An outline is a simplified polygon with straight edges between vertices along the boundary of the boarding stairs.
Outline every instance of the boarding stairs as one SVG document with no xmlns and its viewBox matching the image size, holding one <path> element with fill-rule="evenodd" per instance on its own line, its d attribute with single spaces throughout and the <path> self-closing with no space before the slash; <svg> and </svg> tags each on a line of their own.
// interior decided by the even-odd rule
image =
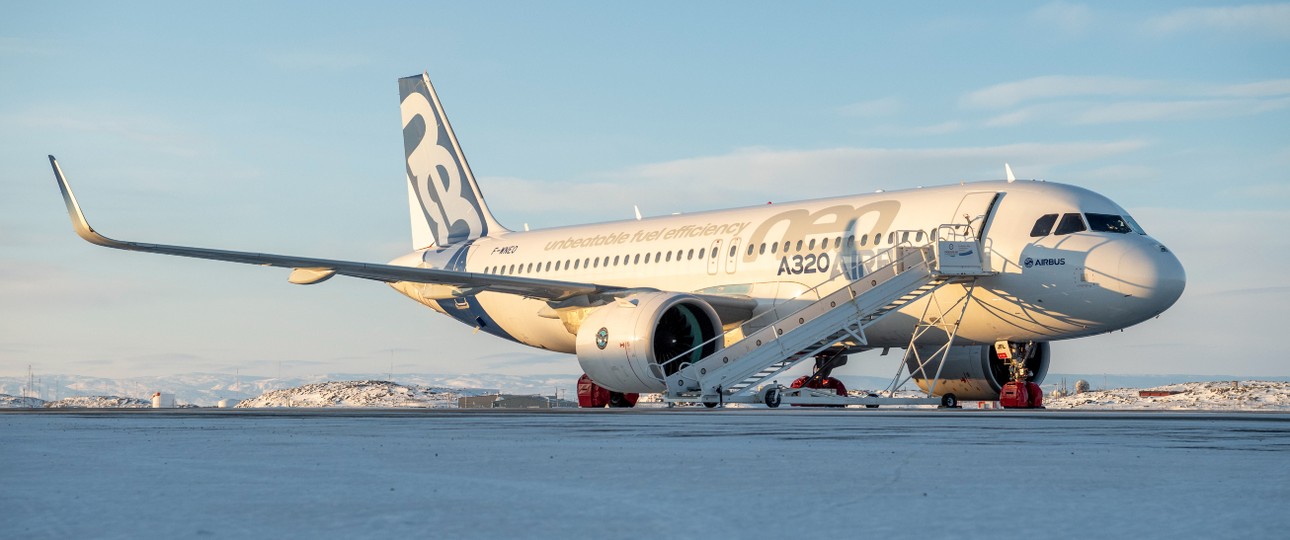
<svg viewBox="0 0 1290 540">
<path fill-rule="evenodd" d="M 878 403 L 927 404 L 941 403 L 937 398 L 882 398 L 873 396 L 849 398 L 823 391 L 783 388 L 777 384 L 765 385 L 780 373 L 840 343 L 847 347 L 864 347 L 870 344 L 864 331 L 885 317 L 951 283 L 973 283 L 979 277 L 991 274 L 983 268 L 979 241 L 934 240 L 918 245 L 905 240 L 853 266 L 841 288 L 835 278 L 803 294 L 816 295 L 833 286 L 837 289 L 821 295 L 819 299 L 789 313 L 785 306 L 776 306 L 729 332 L 739 332 L 743 337 L 732 342 L 723 334 L 699 346 L 706 347 L 711 341 L 724 340 L 730 345 L 692 363 L 681 362 L 690 357 L 689 350 L 660 365 L 666 383 L 665 401 L 676 403 L 702 403 L 710 407 L 726 403 L 763 403 L 777 407 L 779 403 L 850 404 L 874 405 Z"/>
</svg>

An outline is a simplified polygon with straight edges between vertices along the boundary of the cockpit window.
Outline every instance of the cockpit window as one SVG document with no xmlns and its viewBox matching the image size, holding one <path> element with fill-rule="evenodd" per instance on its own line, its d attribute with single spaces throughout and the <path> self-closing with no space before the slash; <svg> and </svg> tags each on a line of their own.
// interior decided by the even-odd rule
<svg viewBox="0 0 1290 540">
<path fill-rule="evenodd" d="M 1085 213 L 1091 231 L 1119 233 L 1126 234 L 1133 232 L 1132 228 L 1120 215 L 1090 213 Z"/>
<path fill-rule="evenodd" d="M 1064 235 L 1087 230 L 1081 215 L 1077 213 L 1065 213 L 1062 217 L 1054 233 L 1057 235 Z"/>
<path fill-rule="evenodd" d="M 1040 217 L 1035 223 L 1030 234 L 1031 237 L 1042 237 L 1048 235 L 1051 231 L 1058 218 L 1058 214 L 1047 214 Z"/>
</svg>

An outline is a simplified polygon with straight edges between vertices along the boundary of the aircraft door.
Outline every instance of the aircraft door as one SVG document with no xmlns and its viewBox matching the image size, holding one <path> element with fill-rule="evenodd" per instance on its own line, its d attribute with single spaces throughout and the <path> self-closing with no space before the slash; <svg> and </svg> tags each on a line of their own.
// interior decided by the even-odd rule
<svg viewBox="0 0 1290 540">
<path fill-rule="evenodd" d="M 718 239 L 712 242 L 708 259 L 707 272 L 710 275 L 718 275 L 718 270 L 719 258 L 722 252 L 721 251 L 722 241 Z"/>
<path fill-rule="evenodd" d="M 736 272 L 737 268 L 738 255 L 741 239 L 737 237 L 731 240 L 729 248 L 727 250 L 727 255 L 725 267 L 725 272 L 728 274 L 732 274 Z"/>
<path fill-rule="evenodd" d="M 946 240 L 983 240 L 986 236 L 989 219 L 1000 194 L 996 192 L 974 192 L 964 196 L 948 223 L 965 226 L 954 229 L 955 238 L 946 238 Z"/>
</svg>

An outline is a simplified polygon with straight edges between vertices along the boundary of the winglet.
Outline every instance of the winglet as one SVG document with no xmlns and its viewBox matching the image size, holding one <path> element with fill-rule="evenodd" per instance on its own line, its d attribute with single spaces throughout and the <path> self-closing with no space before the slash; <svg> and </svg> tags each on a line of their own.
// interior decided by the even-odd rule
<svg viewBox="0 0 1290 540">
<path fill-rule="evenodd" d="M 122 248 L 122 243 L 103 236 L 94 230 L 88 223 L 68 183 L 65 178 L 57 161 L 53 155 L 48 155 L 57 182 L 62 193 L 68 213 L 76 233 L 82 238 L 89 242 L 102 246 Z"/>
<path fill-rule="evenodd" d="M 1016 179 L 1008 163 L 1005 163 L 1005 173 L 1007 182 L 1011 183 L 1016 181 Z"/>
</svg>

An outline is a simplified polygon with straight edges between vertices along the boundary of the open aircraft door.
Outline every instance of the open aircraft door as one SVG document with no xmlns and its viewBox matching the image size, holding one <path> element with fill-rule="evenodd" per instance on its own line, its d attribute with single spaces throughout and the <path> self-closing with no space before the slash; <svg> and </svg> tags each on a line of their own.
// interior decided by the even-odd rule
<svg viewBox="0 0 1290 540">
<path fill-rule="evenodd" d="M 994 210 L 1002 196 L 1002 192 L 990 192 L 975 192 L 969 193 L 963 197 L 948 223 L 956 226 L 950 228 L 942 227 L 938 232 L 942 240 L 971 241 L 977 241 L 987 271 L 991 266 L 991 245 L 988 237 L 989 227 Z M 949 238 L 945 238 L 946 233 L 953 236 Z"/>
<path fill-rule="evenodd" d="M 995 206 L 1001 194 L 997 192 L 974 192 L 966 195 L 960 202 L 948 223 L 966 226 L 956 228 L 956 233 L 963 236 L 953 240 L 985 240 L 989 221 Z"/>
</svg>

